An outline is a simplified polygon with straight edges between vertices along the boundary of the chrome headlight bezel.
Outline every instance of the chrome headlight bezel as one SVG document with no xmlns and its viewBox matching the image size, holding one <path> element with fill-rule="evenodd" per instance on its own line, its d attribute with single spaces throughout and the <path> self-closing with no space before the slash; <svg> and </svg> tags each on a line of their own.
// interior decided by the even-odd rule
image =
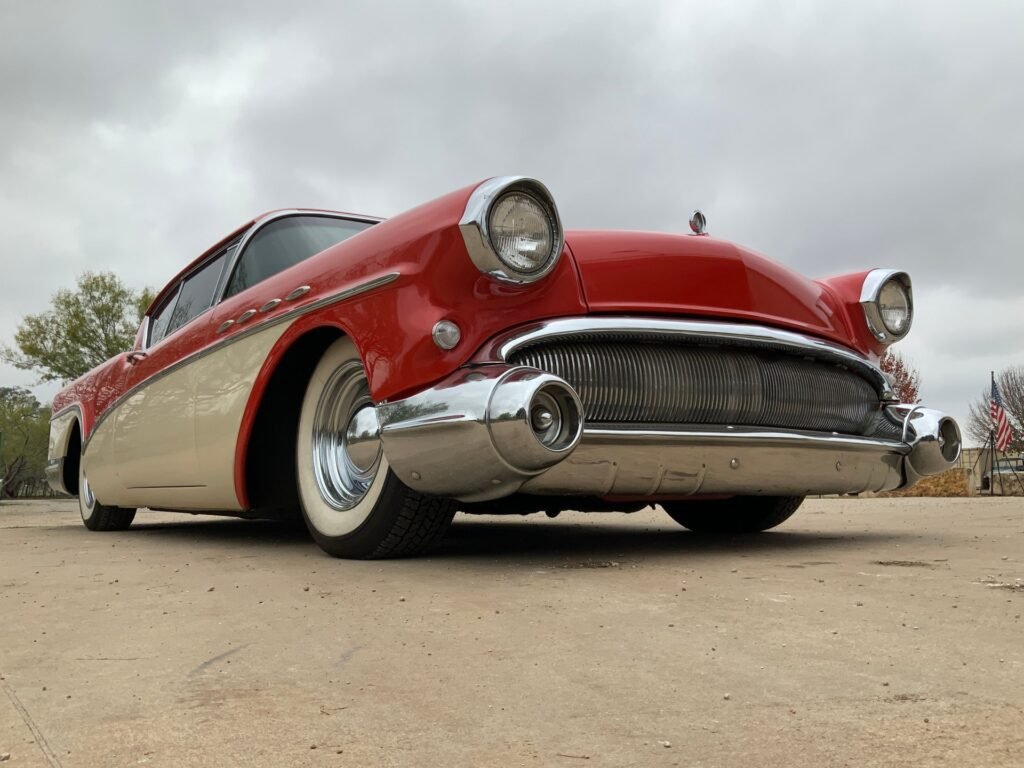
<svg viewBox="0 0 1024 768">
<path fill-rule="evenodd" d="M 913 326 L 914 308 L 912 285 L 910 277 L 906 272 L 888 269 L 877 269 L 870 271 L 863 281 L 860 302 L 864 312 L 867 325 L 876 340 L 885 344 L 891 344 L 905 337 Z M 906 298 L 908 313 L 908 318 L 905 328 L 900 332 L 895 332 L 885 323 L 880 307 L 879 300 L 882 289 L 894 282 L 903 292 Z"/>
<path fill-rule="evenodd" d="M 548 274 L 557 266 L 564 248 L 564 233 L 558 211 L 551 194 L 544 184 L 534 179 L 520 176 L 495 177 L 480 184 L 470 196 L 459 226 L 470 258 L 480 271 L 500 281 L 516 284 L 527 284 L 539 280 Z M 490 217 L 494 204 L 505 195 L 513 192 L 518 192 L 527 195 L 543 209 L 552 226 L 551 250 L 540 268 L 527 272 L 517 269 L 500 258 L 491 241 Z"/>
</svg>

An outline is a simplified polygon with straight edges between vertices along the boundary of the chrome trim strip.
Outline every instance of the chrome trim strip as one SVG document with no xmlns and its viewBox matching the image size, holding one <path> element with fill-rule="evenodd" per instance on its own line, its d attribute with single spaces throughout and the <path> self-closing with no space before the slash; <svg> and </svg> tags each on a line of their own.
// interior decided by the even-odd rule
<svg viewBox="0 0 1024 768">
<path fill-rule="evenodd" d="M 912 284 L 909 274 L 903 271 L 888 269 L 875 269 L 868 273 L 863 282 L 860 301 L 868 327 L 875 338 L 880 342 L 891 344 L 905 337 L 912 327 L 914 310 Z M 896 279 L 903 283 L 907 293 L 910 317 L 906 330 L 898 336 L 891 333 L 884 324 L 877 304 L 879 295 L 882 288 L 890 279 Z"/>
<path fill-rule="evenodd" d="M 803 430 L 769 429 L 737 426 L 731 427 L 691 425 L 683 429 L 665 429 L 645 427 L 641 429 L 619 428 L 585 428 L 584 437 L 621 440 L 625 441 L 659 439 L 669 440 L 735 443 L 739 440 L 754 440 L 760 444 L 773 446 L 812 445 L 816 447 L 849 450 L 876 450 L 881 449 L 907 455 L 911 450 L 911 446 L 901 441 L 883 438 L 854 436 Z"/>
<path fill-rule="evenodd" d="M 213 307 L 223 301 L 230 277 L 244 252 L 249 242 L 257 232 L 269 224 L 280 219 L 298 216 L 314 216 L 373 224 L 380 223 L 383 219 L 371 216 L 354 215 L 308 209 L 287 209 L 270 213 L 256 220 L 253 224 L 237 242 L 238 246 L 230 258 L 218 282 L 214 295 Z"/>
<path fill-rule="evenodd" d="M 534 179 L 522 176 L 505 176 L 490 179 L 481 183 L 470 195 L 459 225 L 468 254 L 475 265 L 480 271 L 500 281 L 516 284 L 525 284 L 537 281 L 552 271 L 561 259 L 564 248 L 564 231 L 557 208 L 552 195 L 545 185 Z M 529 273 L 516 272 L 498 257 L 490 241 L 489 226 L 489 212 L 494 201 L 504 193 L 518 189 L 527 193 L 548 210 L 553 228 L 552 251 L 546 264 L 539 270 Z"/>
<path fill-rule="evenodd" d="M 689 427 L 681 431 L 636 431 L 608 429 L 587 429 L 574 454 L 545 473 L 526 479 L 518 491 L 535 495 L 633 496 L 655 500 L 660 496 L 684 496 L 700 494 L 804 495 L 816 493 L 853 493 L 894 489 L 904 483 L 903 469 L 910 447 L 895 441 L 778 430 L 724 429 L 720 427 L 707 430 Z"/>
<path fill-rule="evenodd" d="M 59 410 L 51 413 L 50 422 L 51 423 L 65 414 L 73 410 L 77 411 L 80 423 L 82 420 L 82 411 L 80 405 L 77 403 L 72 403 L 65 406 Z"/>
<path fill-rule="evenodd" d="M 542 321 L 497 337 L 485 348 L 485 354 L 506 362 L 513 352 L 529 345 L 558 338 L 577 336 L 583 337 L 604 334 L 631 336 L 655 335 L 684 340 L 726 342 L 742 346 L 761 347 L 771 345 L 790 351 L 844 364 L 861 372 L 873 382 L 885 401 L 895 400 L 888 380 L 881 370 L 865 358 L 841 345 L 795 332 L 765 326 L 711 321 L 679 320 L 658 318 L 585 316 Z"/>
<path fill-rule="evenodd" d="M 214 342 L 199 350 L 179 360 L 121 394 L 104 412 L 96 421 L 88 437 L 83 442 L 83 450 L 102 423 L 125 400 L 141 388 L 155 382 L 183 366 L 221 349 L 226 346 L 273 326 L 354 297 L 391 283 L 400 277 L 400 272 L 390 272 L 331 295 L 326 296 L 277 315 L 271 316 L 262 321 Z"/>
</svg>

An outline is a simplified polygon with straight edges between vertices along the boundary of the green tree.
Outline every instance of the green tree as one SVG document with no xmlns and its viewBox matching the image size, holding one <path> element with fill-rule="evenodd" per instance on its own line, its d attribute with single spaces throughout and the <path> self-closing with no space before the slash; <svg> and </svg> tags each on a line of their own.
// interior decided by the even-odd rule
<svg viewBox="0 0 1024 768">
<path fill-rule="evenodd" d="M 15 334 L 15 347 L 6 347 L 0 350 L 0 357 L 19 368 L 39 372 L 43 381 L 71 381 L 108 359 L 131 349 L 140 321 L 153 297 L 151 290 L 135 291 L 125 286 L 117 276 L 111 273 L 85 273 L 79 277 L 76 290 L 60 289 L 53 298 L 50 309 L 39 314 L 27 315 L 20 323 Z"/>
<path fill-rule="evenodd" d="M 50 408 L 41 405 L 28 390 L 20 387 L 0 387 L 0 498 L 12 495 L 20 484 L 27 480 L 40 480 L 44 477 L 47 456 Z"/>
</svg>

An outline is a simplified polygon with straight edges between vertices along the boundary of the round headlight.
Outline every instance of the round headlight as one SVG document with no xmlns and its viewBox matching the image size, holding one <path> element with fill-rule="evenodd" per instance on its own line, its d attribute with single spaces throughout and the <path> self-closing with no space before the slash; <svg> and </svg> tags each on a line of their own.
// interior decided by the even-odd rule
<svg viewBox="0 0 1024 768">
<path fill-rule="evenodd" d="M 904 335 L 909 329 L 912 316 L 912 307 L 909 293 L 901 281 L 894 279 L 889 279 L 881 288 L 878 295 L 877 304 L 882 323 L 891 334 L 898 337 Z"/>
<path fill-rule="evenodd" d="M 488 231 L 491 243 L 499 259 L 514 272 L 528 275 L 542 270 L 554 255 L 553 250 L 556 239 L 556 225 L 546 207 L 530 194 L 520 191 L 511 191 L 498 198 L 491 207 L 488 219 Z"/>
</svg>

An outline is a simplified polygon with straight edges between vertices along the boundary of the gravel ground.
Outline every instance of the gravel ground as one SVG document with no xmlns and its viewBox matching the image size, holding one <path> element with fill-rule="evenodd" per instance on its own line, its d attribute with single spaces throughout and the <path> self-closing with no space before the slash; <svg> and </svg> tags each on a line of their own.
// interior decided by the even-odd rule
<svg viewBox="0 0 1024 768">
<path fill-rule="evenodd" d="M 323 556 L 304 533 L 267 523 L 142 512 L 126 533 L 90 533 L 81 526 L 72 502 L 0 504 L 0 764 L 14 766 L 614 766 L 1023 766 L 1024 754 L 1024 503 L 1020 498 L 811 500 L 785 527 L 759 536 L 714 541 L 688 534 L 659 512 L 504 519 L 459 517 L 440 551 L 426 559 L 380 562 L 342 562 Z"/>
</svg>

